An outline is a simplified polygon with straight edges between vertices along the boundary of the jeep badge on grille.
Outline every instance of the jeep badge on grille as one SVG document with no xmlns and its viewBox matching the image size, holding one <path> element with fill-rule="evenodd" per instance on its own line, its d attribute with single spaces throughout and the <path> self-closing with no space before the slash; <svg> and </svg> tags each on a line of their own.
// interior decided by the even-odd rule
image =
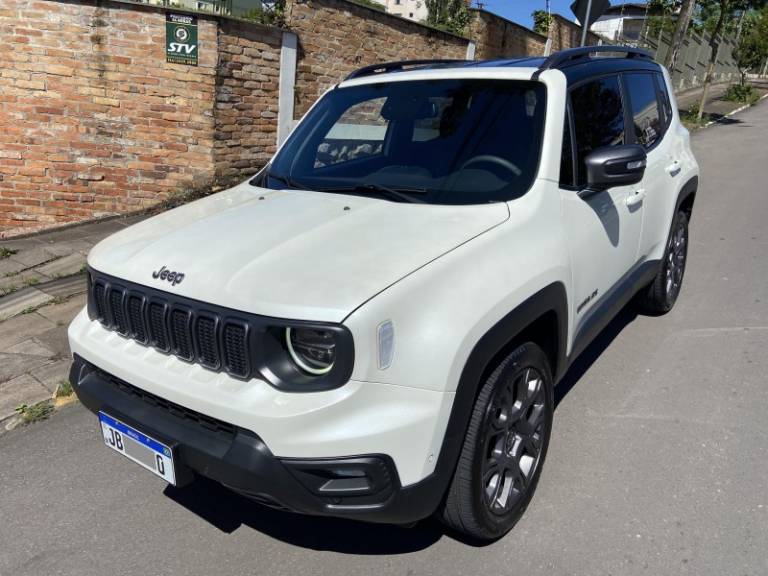
<svg viewBox="0 0 768 576">
<path fill-rule="evenodd" d="M 158 279 L 164 280 L 170 282 L 174 286 L 182 282 L 186 274 L 180 272 L 172 271 L 167 270 L 165 266 L 162 266 L 161 269 L 153 272 L 152 275 L 154 279 Z"/>
</svg>

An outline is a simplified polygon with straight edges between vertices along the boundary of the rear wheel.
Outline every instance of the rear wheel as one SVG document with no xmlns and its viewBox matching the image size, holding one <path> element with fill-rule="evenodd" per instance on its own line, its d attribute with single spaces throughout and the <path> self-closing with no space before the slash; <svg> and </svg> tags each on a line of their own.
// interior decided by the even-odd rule
<svg viewBox="0 0 768 576">
<path fill-rule="evenodd" d="M 662 314 L 671 310 L 679 295 L 682 284 L 687 259 L 688 237 L 688 218 L 685 212 L 678 211 L 673 222 L 661 266 L 654 280 L 640 296 L 640 304 L 645 311 L 655 314 Z"/>
<path fill-rule="evenodd" d="M 551 373 L 546 356 L 536 344 L 526 343 L 516 349 L 503 360 L 482 385 L 472 415 L 458 464 L 442 510 L 442 520 L 449 526 L 478 540 L 493 540 L 507 533 L 524 513 L 536 488 L 546 454 L 551 431 L 553 411 L 553 387 Z"/>
</svg>

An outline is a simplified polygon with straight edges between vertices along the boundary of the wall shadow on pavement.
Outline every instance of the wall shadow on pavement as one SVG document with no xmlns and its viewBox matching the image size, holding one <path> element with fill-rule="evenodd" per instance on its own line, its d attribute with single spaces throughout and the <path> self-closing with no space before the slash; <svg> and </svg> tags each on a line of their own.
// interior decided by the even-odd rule
<svg viewBox="0 0 768 576">
<path fill-rule="evenodd" d="M 377 555 L 410 553 L 427 548 L 446 535 L 446 530 L 434 519 L 425 520 L 410 528 L 380 524 L 373 524 L 342 519 L 300 515 L 272 509 L 235 493 L 216 482 L 199 476 L 193 483 L 183 488 L 167 486 L 163 494 L 173 500 L 223 532 L 231 533 L 244 526 L 254 529 L 270 537 L 296 546 L 321 551 L 331 551 L 347 554 Z"/>
<path fill-rule="evenodd" d="M 572 390 L 587 371 L 621 332 L 627 326 L 638 317 L 637 305 L 631 300 L 609 323 L 595 338 L 578 357 L 569 368 L 554 390 L 555 404 L 555 409 L 568 393 Z"/>
</svg>

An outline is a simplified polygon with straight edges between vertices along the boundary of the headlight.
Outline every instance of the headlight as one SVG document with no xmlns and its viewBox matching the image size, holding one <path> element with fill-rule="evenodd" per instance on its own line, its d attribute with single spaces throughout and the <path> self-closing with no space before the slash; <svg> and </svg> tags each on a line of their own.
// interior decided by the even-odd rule
<svg viewBox="0 0 768 576">
<path fill-rule="evenodd" d="M 319 376 L 329 373 L 334 365 L 336 354 L 336 337 L 333 331 L 313 328 L 297 328 L 287 327 L 285 331 L 285 343 L 291 358 L 300 369 L 313 376 Z"/>
</svg>

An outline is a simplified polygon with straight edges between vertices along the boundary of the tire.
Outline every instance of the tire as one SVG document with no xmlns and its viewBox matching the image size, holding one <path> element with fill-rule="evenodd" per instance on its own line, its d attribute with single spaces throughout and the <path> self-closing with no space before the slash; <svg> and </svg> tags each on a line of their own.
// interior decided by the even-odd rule
<svg viewBox="0 0 768 576">
<path fill-rule="evenodd" d="M 539 479 L 550 439 L 554 404 L 552 375 L 546 355 L 538 345 L 529 342 L 518 347 L 503 359 L 481 386 L 472 414 L 457 466 L 440 513 L 442 521 L 450 527 L 478 541 L 494 540 L 506 534 L 521 517 L 531 500 Z"/>
<path fill-rule="evenodd" d="M 639 295 L 640 306 L 645 312 L 653 314 L 665 314 L 672 309 L 679 295 L 682 284 L 687 259 L 688 237 L 688 218 L 685 212 L 679 210 L 674 218 L 660 268 L 652 283 Z"/>
</svg>

